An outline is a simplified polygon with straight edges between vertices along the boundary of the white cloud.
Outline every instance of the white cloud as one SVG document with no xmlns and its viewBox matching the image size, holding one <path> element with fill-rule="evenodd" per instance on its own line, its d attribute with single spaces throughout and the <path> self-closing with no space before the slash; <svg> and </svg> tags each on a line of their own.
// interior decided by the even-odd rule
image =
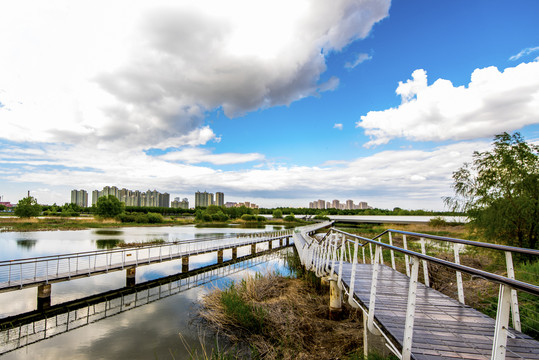
<svg viewBox="0 0 539 360">
<path fill-rule="evenodd" d="M 339 130 L 342 130 L 343 128 L 343 124 L 339 123 L 335 123 L 334 125 L 334 129 L 335 128 Z"/>
<path fill-rule="evenodd" d="M 240 0 L 134 1 L 121 0 L 116 2 L 52 0 L 45 2 L 35 0 L 5 2 L 0 15 L 0 107 L 1 137 L 18 142 L 62 142 L 68 144 L 86 143 L 101 148 L 108 147 L 137 146 L 141 148 L 175 146 L 188 134 L 201 138 L 189 140 L 198 144 L 208 142 L 208 131 L 195 132 L 201 126 L 206 112 L 220 107 L 229 118 L 260 108 L 282 105 L 335 88 L 339 82 L 336 78 L 320 83 L 320 76 L 326 70 L 325 57 L 330 51 L 338 51 L 354 40 L 366 37 L 374 24 L 388 15 L 390 0 L 341 0 L 332 2 L 271 0 L 259 1 Z"/>
<path fill-rule="evenodd" d="M 372 56 L 368 54 L 364 53 L 360 53 L 353 62 L 346 62 L 345 64 L 345 68 L 352 69 L 354 68 L 365 61 L 373 59 L 372 58 Z"/>
<path fill-rule="evenodd" d="M 514 61 L 519 59 L 524 56 L 526 56 L 534 52 L 539 51 L 539 47 L 532 47 L 521 50 L 518 54 L 517 54 L 510 57 L 509 60 L 510 60 Z"/>
<path fill-rule="evenodd" d="M 402 101 L 400 106 L 381 111 L 370 111 L 356 123 L 356 127 L 365 128 L 365 133 L 372 138 L 365 146 L 385 144 L 394 138 L 400 137 L 416 141 L 427 141 L 460 140 L 491 136 L 505 131 L 510 132 L 531 124 L 539 124 L 539 62 L 521 63 L 517 67 L 507 68 L 501 73 L 495 66 L 476 70 L 472 73 L 469 85 L 455 87 L 449 80 L 439 79 L 428 86 L 426 72 L 421 69 L 414 71 L 411 79 L 404 83 L 400 82 L 395 93 L 401 96 Z"/>
<path fill-rule="evenodd" d="M 173 151 L 161 156 L 159 158 L 168 161 L 182 162 L 188 164 L 196 164 L 205 162 L 217 165 L 224 165 L 244 163 L 264 160 L 264 155 L 257 153 L 250 153 L 246 154 L 236 153 L 232 153 L 212 154 L 208 149 L 192 148 L 187 148 L 177 151 Z"/>
<path fill-rule="evenodd" d="M 365 201 L 380 207 L 443 208 L 441 197 L 451 195 L 452 172 L 459 168 L 464 161 L 469 161 L 474 150 L 482 151 L 491 146 L 486 142 L 461 142 L 429 151 L 415 150 L 384 151 L 373 155 L 346 162 L 341 160 L 328 161 L 319 166 L 287 166 L 281 165 L 241 170 L 217 170 L 204 166 L 174 162 L 193 157 L 206 162 L 226 162 L 237 158 L 247 162 L 251 156 L 258 161 L 263 158 L 258 154 L 214 154 L 194 148 L 190 154 L 186 149 L 167 156 L 150 156 L 140 152 L 126 149 L 111 156 L 110 151 L 98 150 L 91 151 L 81 145 L 71 146 L 44 145 L 45 154 L 22 148 L 19 153 L 13 148 L 9 155 L 0 152 L 0 162 L 12 171 L 3 174 L 3 180 L 8 184 L 24 184 L 33 183 L 56 184 L 49 194 L 39 191 L 39 201 L 63 203 L 69 200 L 69 190 L 76 187 L 90 191 L 108 185 L 113 185 L 142 190 L 150 188 L 168 192 L 174 195 L 191 197 L 195 189 L 215 189 L 216 183 L 228 198 L 250 199 L 264 206 L 290 205 L 305 206 L 314 198 L 348 198 Z M 61 187 L 65 188 L 63 199 L 57 197 Z M 86 167 L 80 167 L 82 158 Z M 13 202 L 19 198 L 10 198 Z M 23 187 L 21 195 L 25 194 Z"/>
</svg>

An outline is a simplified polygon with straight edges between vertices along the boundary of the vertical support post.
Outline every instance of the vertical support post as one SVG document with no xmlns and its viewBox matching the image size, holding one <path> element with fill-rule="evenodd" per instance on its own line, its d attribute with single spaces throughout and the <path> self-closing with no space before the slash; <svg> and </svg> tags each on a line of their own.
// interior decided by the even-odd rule
<svg viewBox="0 0 539 360">
<path fill-rule="evenodd" d="M 279 247 L 283 247 L 283 240 L 281 237 L 279 240 Z"/>
<path fill-rule="evenodd" d="M 369 243 L 369 247 L 370 255 L 371 264 L 375 263 L 374 262 L 373 253 L 372 247 L 372 243 Z"/>
<path fill-rule="evenodd" d="M 335 268 L 335 262 L 337 255 L 336 251 L 337 245 L 335 239 L 335 235 L 334 237 L 333 233 L 330 239 L 332 247 L 333 245 L 332 252 L 332 263 L 330 276 L 333 276 Z"/>
<path fill-rule="evenodd" d="M 410 276 L 408 294 L 406 315 L 405 322 L 405 326 L 403 344 L 402 356 L 402 360 L 408 360 L 411 358 L 411 354 L 413 334 L 413 330 L 415 313 L 416 301 L 417 285 L 419 265 L 419 259 L 415 256 L 411 258 L 412 264 L 411 274 Z"/>
<path fill-rule="evenodd" d="M 255 255 L 256 253 L 256 244 L 251 244 L 251 255 Z"/>
<path fill-rule="evenodd" d="M 362 247 L 362 256 L 363 264 L 367 263 L 366 262 L 365 257 L 365 249 L 363 245 Z"/>
<path fill-rule="evenodd" d="M 289 246 L 290 244 L 290 237 L 287 237 L 286 240 L 286 246 Z"/>
<path fill-rule="evenodd" d="M 51 303 L 51 284 L 43 284 L 38 286 L 37 295 L 37 306 L 38 310 L 42 310 L 50 307 Z"/>
<path fill-rule="evenodd" d="M 424 281 L 425 285 L 428 287 L 430 287 L 429 277 L 428 270 L 428 265 L 426 260 L 422 260 L 423 269 Z M 422 254 L 425 255 L 426 255 L 425 243 L 425 240 L 422 236 L 420 239 Z"/>
<path fill-rule="evenodd" d="M 223 249 L 221 249 L 217 251 L 217 260 L 218 264 L 222 264 L 223 262 Z"/>
<path fill-rule="evenodd" d="M 268 246 L 269 250 L 272 250 L 272 240 L 269 240 L 268 242 Z"/>
<path fill-rule="evenodd" d="M 182 273 L 185 273 L 189 271 L 189 256 L 187 255 L 183 257 L 182 258 Z"/>
<path fill-rule="evenodd" d="M 237 247 L 233 247 L 235 248 L 232 248 L 232 260 L 236 260 L 237 258 Z"/>
<path fill-rule="evenodd" d="M 375 334 L 379 334 L 378 330 L 374 326 L 375 301 L 376 297 L 377 283 L 379 267 L 379 259 L 381 248 L 378 244 L 375 249 L 374 261 L 372 277 L 370 297 L 369 304 L 368 323 L 368 327 L 369 331 Z"/>
<path fill-rule="evenodd" d="M 342 291 L 339 286 L 338 281 L 335 277 L 330 277 L 329 281 L 330 283 L 330 293 L 329 316 L 330 320 L 339 320 L 341 316 L 342 310 Z"/>
<path fill-rule="evenodd" d="M 463 287 L 462 275 L 460 271 L 456 271 L 457 286 L 459 302 L 460 302 L 465 305 L 465 299 Z M 460 258 L 459 253 L 461 248 L 461 244 L 455 243 L 453 244 L 455 261 L 456 264 L 460 264 Z"/>
<path fill-rule="evenodd" d="M 507 331 L 509 320 L 509 316 L 511 305 L 511 289 L 504 285 L 500 285 L 498 304 L 494 337 L 491 360 L 501 360 L 505 359 L 507 336 Z"/>
<path fill-rule="evenodd" d="M 392 267 L 395 271 L 396 269 L 395 260 L 394 251 L 392 250 L 390 250 L 391 261 Z M 388 233 L 389 237 L 389 245 L 393 246 L 392 236 L 391 232 Z"/>
<path fill-rule="evenodd" d="M 511 307 L 513 327 L 516 330 L 520 332 L 521 330 L 521 324 L 519 310 L 517 290 L 511 289 Z M 507 275 L 509 279 L 515 279 L 514 269 L 513 265 L 512 254 L 509 250 L 505 252 L 506 257 Z"/>
<path fill-rule="evenodd" d="M 127 287 L 131 287 L 135 285 L 136 283 L 136 267 L 130 267 L 126 268 L 126 285 Z"/>
<path fill-rule="evenodd" d="M 410 268 L 409 257 L 406 253 L 405 255 L 405 262 L 406 274 L 409 278 L 410 276 Z M 405 250 L 408 250 L 407 243 L 407 239 L 405 234 L 403 234 L 403 246 Z"/>
</svg>

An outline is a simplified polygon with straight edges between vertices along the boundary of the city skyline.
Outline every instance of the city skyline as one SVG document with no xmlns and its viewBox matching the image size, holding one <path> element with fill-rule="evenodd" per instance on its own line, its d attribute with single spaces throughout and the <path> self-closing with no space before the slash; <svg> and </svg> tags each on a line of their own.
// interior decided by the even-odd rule
<svg viewBox="0 0 539 360">
<path fill-rule="evenodd" d="M 494 134 L 519 131 L 527 142 L 539 143 L 539 26 L 539 2 L 532 0 L 510 1 L 344 0 L 339 2 L 210 0 L 115 2 L 115 6 L 100 2 L 32 1 L 3 3 L 0 30 L 0 193 L 6 202 L 17 203 L 28 191 L 44 204 L 69 202 L 71 189 L 99 189 L 113 183 L 131 189 L 159 189 L 190 200 L 197 189 L 220 189 L 229 202 L 249 201 L 267 209 L 282 206 L 303 207 L 314 199 L 361 199 L 376 208 L 445 210 L 443 198 L 452 195 L 452 174 L 472 158 L 473 152 L 489 150 Z"/>
</svg>

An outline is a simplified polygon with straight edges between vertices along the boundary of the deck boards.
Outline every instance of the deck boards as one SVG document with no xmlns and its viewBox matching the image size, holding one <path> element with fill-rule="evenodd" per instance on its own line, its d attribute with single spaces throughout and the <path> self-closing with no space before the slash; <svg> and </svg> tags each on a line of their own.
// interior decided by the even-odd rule
<svg viewBox="0 0 539 360">
<path fill-rule="evenodd" d="M 412 352 L 415 359 L 419 360 L 442 359 L 490 359 L 495 322 L 492 318 L 441 293 L 418 282 Z M 404 327 L 408 293 L 409 279 L 406 275 L 400 273 L 385 265 L 380 265 L 379 269 L 375 309 L 375 319 L 389 336 L 401 345 L 404 334 Z M 516 338 L 508 338 L 506 359 L 539 359 L 539 342 L 526 335 L 511 329 L 509 333 Z M 369 307 L 372 276 L 372 264 L 357 264 L 354 292 L 356 298 L 365 309 Z M 342 278 L 345 286 L 349 287 L 352 267 L 351 263 L 343 263 Z"/>
</svg>

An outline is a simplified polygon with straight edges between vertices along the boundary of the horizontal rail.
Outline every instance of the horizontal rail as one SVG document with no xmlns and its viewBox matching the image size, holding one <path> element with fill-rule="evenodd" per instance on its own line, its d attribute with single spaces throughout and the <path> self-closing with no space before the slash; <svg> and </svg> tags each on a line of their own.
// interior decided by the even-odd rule
<svg viewBox="0 0 539 360">
<path fill-rule="evenodd" d="M 467 245 L 480 247 L 494 249 L 504 251 L 512 251 L 510 252 L 539 256 L 539 250 L 495 244 L 481 242 L 440 236 L 410 232 L 400 230 L 388 229 L 383 232 L 372 239 L 376 239 L 390 232 L 413 236 L 426 238 L 436 240 L 445 241 L 453 243 L 457 243 Z"/>
<path fill-rule="evenodd" d="M 435 263 L 451 268 L 451 269 L 463 272 L 483 278 L 490 281 L 509 286 L 514 289 L 523 291 L 539 297 L 539 286 L 537 286 L 488 272 L 440 259 L 427 255 L 409 250 L 407 250 L 371 239 L 366 238 L 352 234 L 336 229 L 333 230 L 336 232 L 341 233 L 347 236 L 363 240 L 376 245 L 408 255 L 416 257 L 430 262 Z"/>
</svg>

